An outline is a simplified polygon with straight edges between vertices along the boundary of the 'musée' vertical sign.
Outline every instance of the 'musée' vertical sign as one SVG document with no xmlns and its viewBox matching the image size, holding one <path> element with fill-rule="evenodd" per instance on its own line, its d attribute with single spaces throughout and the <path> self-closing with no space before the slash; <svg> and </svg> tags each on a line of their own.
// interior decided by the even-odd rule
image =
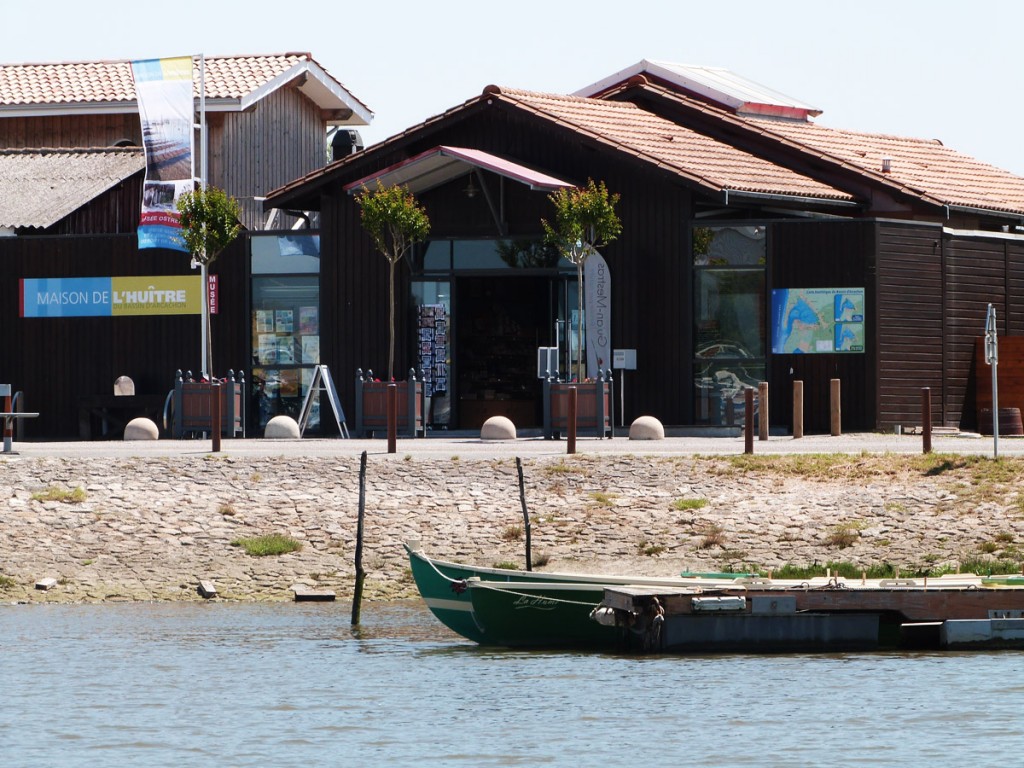
<svg viewBox="0 0 1024 768">
<path fill-rule="evenodd" d="M 612 362 L 611 337 L 611 279 L 606 260 L 596 251 L 592 251 L 584 263 L 584 297 L 587 359 L 587 375 L 591 378 L 596 378 L 599 371 L 610 369 Z"/>
<path fill-rule="evenodd" d="M 181 195 L 193 189 L 193 144 L 194 130 L 193 63 L 190 57 L 132 61 L 132 68 L 140 114 L 146 163 L 141 219 L 138 234 L 139 248 L 168 248 L 183 251 L 187 250 L 180 236 L 180 223 L 176 203 Z"/>
</svg>

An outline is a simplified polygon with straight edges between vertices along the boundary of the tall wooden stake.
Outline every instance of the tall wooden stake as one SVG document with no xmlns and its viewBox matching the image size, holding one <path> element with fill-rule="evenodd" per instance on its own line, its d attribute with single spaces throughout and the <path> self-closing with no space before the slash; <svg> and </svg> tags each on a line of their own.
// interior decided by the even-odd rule
<svg viewBox="0 0 1024 768">
<path fill-rule="evenodd" d="M 531 528 L 529 514 L 525 494 L 525 489 L 524 478 L 521 459 L 516 456 L 516 463 L 518 475 L 521 505 L 524 519 L 525 541 L 526 571 L 532 571 L 531 536 Z"/>
<path fill-rule="evenodd" d="M 367 459 L 367 453 L 364 449 L 361 455 L 359 479 L 359 492 L 358 515 L 355 557 L 355 571 L 356 577 L 353 598 L 351 623 L 354 627 L 360 624 L 361 604 L 365 574 L 362 564 L 362 557 L 365 509 L 365 483 Z"/>
</svg>

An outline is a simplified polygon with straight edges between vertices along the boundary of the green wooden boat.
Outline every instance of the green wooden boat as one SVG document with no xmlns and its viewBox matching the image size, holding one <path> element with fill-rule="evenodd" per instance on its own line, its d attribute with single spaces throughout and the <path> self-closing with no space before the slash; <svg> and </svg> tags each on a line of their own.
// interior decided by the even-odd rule
<svg viewBox="0 0 1024 768">
<path fill-rule="evenodd" d="M 665 577 L 619 576 L 528 571 L 469 565 L 430 558 L 415 544 L 405 543 L 413 578 L 425 603 L 438 620 L 454 632 L 474 642 L 495 645 L 505 644 L 490 637 L 474 613 L 474 608 L 467 581 L 474 579 L 489 583 L 525 584 L 539 582 L 549 585 L 549 591 L 554 590 L 560 585 L 590 585 L 598 597 L 593 603 L 600 602 L 600 594 L 605 586 L 627 584 L 684 588 L 696 586 L 709 587 L 735 583 L 732 578 L 723 579 L 703 577 Z"/>
<path fill-rule="evenodd" d="M 604 598 L 604 586 L 599 584 L 535 582 L 511 583 L 469 579 L 468 584 L 474 618 L 487 644 L 515 648 L 568 648 L 613 650 L 624 645 L 625 628 L 600 624 L 592 616 Z"/>
</svg>

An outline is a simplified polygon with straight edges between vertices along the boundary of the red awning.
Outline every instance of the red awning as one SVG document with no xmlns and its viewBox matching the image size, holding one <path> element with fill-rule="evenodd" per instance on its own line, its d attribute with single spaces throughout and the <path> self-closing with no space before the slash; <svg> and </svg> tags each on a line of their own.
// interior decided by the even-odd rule
<svg viewBox="0 0 1024 768">
<path fill-rule="evenodd" d="M 495 155 L 475 149 L 445 146 L 438 146 L 374 174 L 366 176 L 345 186 L 345 190 L 350 194 L 355 194 L 365 186 L 370 187 L 379 182 L 387 186 L 400 185 L 408 187 L 411 192 L 418 193 L 431 189 L 466 174 L 476 168 L 486 170 L 529 186 L 533 190 L 545 191 L 574 186 L 570 183 L 531 169 Z"/>
</svg>

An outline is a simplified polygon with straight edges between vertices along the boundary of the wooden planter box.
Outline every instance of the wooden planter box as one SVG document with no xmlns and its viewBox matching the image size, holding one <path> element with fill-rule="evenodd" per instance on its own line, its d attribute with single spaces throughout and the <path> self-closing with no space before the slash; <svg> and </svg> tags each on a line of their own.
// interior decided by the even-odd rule
<svg viewBox="0 0 1024 768">
<path fill-rule="evenodd" d="M 614 384 L 610 371 L 598 381 L 575 383 L 566 383 L 548 380 L 544 381 L 544 434 L 546 439 L 552 439 L 556 436 L 565 434 L 568 428 L 569 390 L 575 387 L 577 394 L 577 404 L 576 425 L 577 435 L 614 438 Z"/>
<path fill-rule="evenodd" d="M 172 435 L 173 439 L 182 439 L 188 436 L 194 437 L 203 434 L 212 434 L 212 399 L 210 382 L 195 381 L 184 377 L 180 370 L 176 373 L 175 385 L 172 395 L 173 412 Z M 232 371 L 227 380 L 219 384 L 221 417 L 221 436 L 226 437 L 244 437 L 245 432 L 243 395 L 244 387 L 244 374 L 240 373 L 237 381 Z"/>
<path fill-rule="evenodd" d="M 415 379 L 414 371 L 410 369 L 408 381 L 390 382 L 372 381 L 372 371 L 365 377 L 361 370 L 357 371 L 355 394 L 355 437 L 373 437 L 375 432 L 387 433 L 387 395 L 389 386 L 393 384 L 397 391 L 397 418 L 396 429 L 398 434 L 410 437 L 425 436 L 425 425 L 426 403 L 423 382 Z"/>
</svg>

